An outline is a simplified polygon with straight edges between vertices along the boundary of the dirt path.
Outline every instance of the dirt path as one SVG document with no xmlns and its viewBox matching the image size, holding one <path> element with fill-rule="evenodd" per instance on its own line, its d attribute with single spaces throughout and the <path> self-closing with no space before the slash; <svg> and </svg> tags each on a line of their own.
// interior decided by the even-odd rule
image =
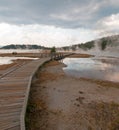
<svg viewBox="0 0 119 130">
<path fill-rule="evenodd" d="M 119 94 L 119 89 L 117 88 L 119 84 L 109 83 L 105 83 L 93 81 L 82 79 L 78 79 L 65 75 L 62 69 L 63 65 L 62 63 L 56 62 L 50 62 L 40 69 L 37 74 L 33 81 L 31 88 L 31 90 L 27 112 L 26 121 L 28 130 L 119 130 L 119 104 L 118 106 L 119 100 L 118 96 Z"/>
</svg>

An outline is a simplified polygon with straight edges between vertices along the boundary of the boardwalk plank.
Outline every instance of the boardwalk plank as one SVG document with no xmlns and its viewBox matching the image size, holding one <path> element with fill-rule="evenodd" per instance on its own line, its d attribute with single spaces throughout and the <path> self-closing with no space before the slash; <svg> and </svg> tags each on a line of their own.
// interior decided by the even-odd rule
<svg viewBox="0 0 119 130">
<path fill-rule="evenodd" d="M 33 73 L 36 69 L 37 68 L 43 63 L 47 60 L 49 60 L 49 58 L 37 60 L 31 62 L 27 64 L 25 64 L 14 70 L 14 68 L 12 68 L 12 72 L 10 69 L 9 72 L 11 72 L 4 75 L 6 76 L 2 76 L 0 79 L 0 130 L 22 130 L 21 121 L 21 115 L 23 111 L 23 109 L 25 109 L 24 103 L 25 103 L 27 96 L 26 94 L 30 93 L 26 91 L 28 91 L 28 87 L 30 79 Z M 24 115 L 23 116 L 24 118 Z"/>
</svg>

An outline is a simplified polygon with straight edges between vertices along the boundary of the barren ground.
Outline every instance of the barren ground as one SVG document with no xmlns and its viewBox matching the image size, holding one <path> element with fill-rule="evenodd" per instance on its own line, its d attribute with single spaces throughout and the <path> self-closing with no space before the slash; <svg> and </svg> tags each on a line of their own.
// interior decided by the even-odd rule
<svg viewBox="0 0 119 130">
<path fill-rule="evenodd" d="M 26 120 L 27 130 L 119 130 L 119 97 L 118 99 L 119 91 L 119 83 L 106 82 L 102 81 L 93 80 L 85 79 L 80 79 L 68 76 L 63 72 L 62 68 L 64 64 L 54 61 L 53 61 L 46 64 L 41 68 L 39 70 L 33 80 L 32 83 L 28 106 L 27 111 Z"/>
<path fill-rule="evenodd" d="M 14 60 L 13 63 L 9 64 L 6 64 L 0 65 L 0 71 L 3 70 L 5 70 L 18 64 L 22 64 L 24 62 L 28 63 L 29 62 L 33 60 L 30 59 L 16 59 L 18 60 Z"/>
</svg>

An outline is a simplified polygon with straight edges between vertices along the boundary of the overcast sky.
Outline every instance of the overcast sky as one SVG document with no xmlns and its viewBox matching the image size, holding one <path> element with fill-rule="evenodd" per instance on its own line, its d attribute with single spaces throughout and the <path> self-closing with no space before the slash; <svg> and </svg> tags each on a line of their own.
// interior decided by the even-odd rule
<svg viewBox="0 0 119 130">
<path fill-rule="evenodd" d="M 59 46 L 70 45 L 74 44 L 81 43 L 105 36 L 117 34 L 119 34 L 119 0 L 0 0 L 0 45 L 15 44 L 37 44 L 47 46 Z"/>
</svg>

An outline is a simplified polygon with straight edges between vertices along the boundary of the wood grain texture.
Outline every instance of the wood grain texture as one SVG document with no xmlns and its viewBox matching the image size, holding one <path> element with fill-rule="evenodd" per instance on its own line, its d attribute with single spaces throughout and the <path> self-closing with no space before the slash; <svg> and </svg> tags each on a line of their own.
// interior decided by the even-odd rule
<svg viewBox="0 0 119 130">
<path fill-rule="evenodd" d="M 0 78 L 0 130 L 23 130 L 25 126 L 21 123 L 24 123 L 25 109 L 26 109 L 27 103 L 28 97 L 29 91 L 28 86 L 29 88 L 32 77 L 37 69 L 38 69 L 38 67 L 48 60 L 50 59 L 48 58 L 42 58 L 42 59 L 31 61 L 30 63 L 24 64 L 20 66 L 17 68 L 12 68 L 12 71 L 9 70 L 9 73 L 7 73 Z"/>
</svg>

